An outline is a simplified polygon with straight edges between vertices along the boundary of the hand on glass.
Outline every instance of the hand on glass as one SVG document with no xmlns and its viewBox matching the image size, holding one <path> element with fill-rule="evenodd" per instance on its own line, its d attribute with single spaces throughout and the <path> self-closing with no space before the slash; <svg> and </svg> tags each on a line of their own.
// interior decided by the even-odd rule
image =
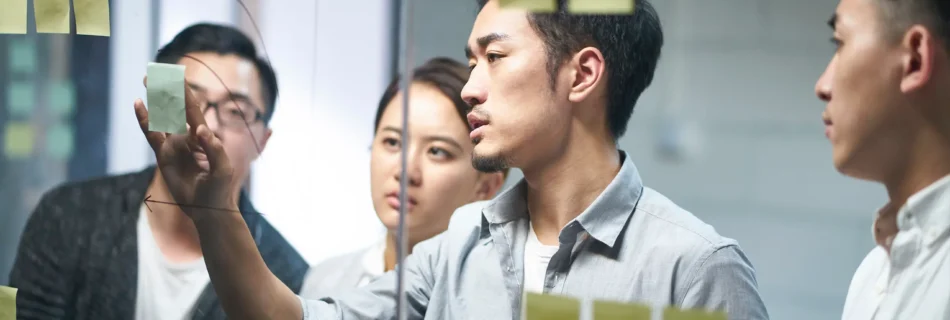
<svg viewBox="0 0 950 320">
<path fill-rule="evenodd" d="M 139 98 L 134 102 L 135 111 L 140 127 L 155 155 L 159 170 L 171 195 L 184 212 L 194 220 L 212 214 L 224 214 L 229 212 L 238 211 L 237 202 L 231 192 L 233 184 L 233 171 L 220 139 L 214 135 L 207 125 L 196 98 L 192 91 L 186 85 L 185 90 L 185 109 L 188 134 L 170 134 L 162 132 L 154 132 L 149 130 L 148 112 L 143 101 Z M 147 78 L 142 81 L 147 87 Z"/>
</svg>

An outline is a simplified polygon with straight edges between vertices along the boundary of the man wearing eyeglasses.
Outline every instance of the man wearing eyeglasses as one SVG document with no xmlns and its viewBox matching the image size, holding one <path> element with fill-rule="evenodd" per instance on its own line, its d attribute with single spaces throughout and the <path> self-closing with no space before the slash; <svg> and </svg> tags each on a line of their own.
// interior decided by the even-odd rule
<svg viewBox="0 0 950 320">
<path fill-rule="evenodd" d="M 17 309 L 19 319 L 227 319 L 210 282 L 194 224 L 174 202 L 159 171 L 153 166 L 140 172 L 59 186 L 44 195 L 31 217 L 22 236 L 15 264 L 10 276 L 12 286 L 18 288 Z M 278 90 L 275 73 L 268 63 L 258 58 L 254 44 L 238 30 L 223 26 L 199 24 L 185 29 L 159 51 L 155 62 L 184 65 L 187 84 L 198 100 L 209 128 L 222 141 L 239 182 L 247 180 L 251 162 L 257 158 L 266 145 L 271 133 L 268 123 L 273 113 Z M 280 234 L 255 211 L 242 190 L 242 183 L 236 183 L 230 193 L 239 200 L 241 212 L 269 268 L 292 290 L 299 291 L 308 265 Z"/>
</svg>

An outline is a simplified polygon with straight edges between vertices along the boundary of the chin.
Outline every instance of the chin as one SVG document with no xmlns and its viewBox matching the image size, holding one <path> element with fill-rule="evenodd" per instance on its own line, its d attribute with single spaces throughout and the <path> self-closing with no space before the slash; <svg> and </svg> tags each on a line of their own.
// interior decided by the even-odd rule
<svg viewBox="0 0 950 320">
<path fill-rule="evenodd" d="M 488 173 L 497 172 L 508 168 L 509 164 L 506 157 L 499 152 L 479 152 L 475 149 L 472 156 L 472 165 L 477 171 Z"/>
</svg>

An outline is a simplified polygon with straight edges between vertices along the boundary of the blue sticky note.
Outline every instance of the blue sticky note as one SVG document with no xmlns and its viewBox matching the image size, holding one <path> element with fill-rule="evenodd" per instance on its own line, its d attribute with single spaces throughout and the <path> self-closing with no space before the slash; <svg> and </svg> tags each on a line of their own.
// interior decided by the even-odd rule
<svg viewBox="0 0 950 320">
<path fill-rule="evenodd" d="M 73 154 L 74 148 L 74 135 L 73 128 L 67 124 L 60 123 L 49 128 L 46 133 L 45 149 L 47 155 L 56 160 L 67 160 Z"/>
<path fill-rule="evenodd" d="M 6 104 L 8 106 L 11 116 L 21 120 L 28 119 L 32 116 L 32 112 L 36 103 L 34 84 L 30 81 L 18 81 L 16 82 L 12 82 L 8 85 L 6 95 L 7 99 Z"/>
<path fill-rule="evenodd" d="M 183 134 L 187 132 L 185 106 L 185 84 L 184 77 L 185 67 L 181 65 L 156 63 L 149 63 L 147 70 L 147 102 L 149 118 L 149 130 L 177 134 Z"/>
<path fill-rule="evenodd" d="M 51 81 L 48 88 L 49 106 L 50 111 L 53 115 L 61 117 L 68 116 L 72 114 L 75 104 L 75 99 L 76 99 L 74 86 L 72 82 L 67 80 L 57 80 L 55 81 Z"/>
<path fill-rule="evenodd" d="M 34 42 L 32 40 L 24 38 L 19 39 L 15 38 L 11 38 L 8 49 L 8 64 L 12 73 L 17 74 L 33 74 L 37 68 L 37 63 L 36 56 L 37 54 Z"/>
</svg>

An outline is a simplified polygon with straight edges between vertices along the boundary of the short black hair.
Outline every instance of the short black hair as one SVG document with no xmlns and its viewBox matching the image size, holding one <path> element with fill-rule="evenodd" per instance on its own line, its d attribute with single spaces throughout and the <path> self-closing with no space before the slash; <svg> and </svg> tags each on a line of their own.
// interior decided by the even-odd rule
<svg viewBox="0 0 950 320">
<path fill-rule="evenodd" d="M 922 24 L 931 30 L 940 40 L 944 42 L 945 48 L 950 47 L 950 1 L 942 0 L 876 0 L 879 4 L 884 18 L 888 23 L 885 24 L 889 30 L 885 30 L 892 35 L 898 37 L 902 35 L 906 28 L 914 24 Z"/>
<path fill-rule="evenodd" d="M 552 86 L 555 80 L 557 72 L 563 63 L 582 48 L 590 46 L 598 48 L 603 54 L 606 66 L 607 92 L 607 119 L 609 128 L 614 139 L 619 139 L 625 132 L 636 103 L 642 93 L 652 82 L 663 44 L 663 35 L 659 17 L 653 6 L 646 0 L 636 0 L 635 12 L 631 15 L 572 14 L 567 11 L 567 0 L 557 0 L 557 10 L 553 13 L 529 13 L 528 18 L 529 22 L 545 44 L 547 67 Z M 489 0 L 477 0 L 481 9 Z"/>
<path fill-rule="evenodd" d="M 256 47 L 252 40 L 240 31 L 234 28 L 226 26 L 206 23 L 200 23 L 188 27 L 176 35 L 173 40 L 160 49 L 155 59 L 158 63 L 176 64 L 189 53 L 208 52 L 224 55 L 232 54 L 252 62 L 258 71 L 261 82 L 266 109 L 263 117 L 264 123 L 268 124 L 274 113 L 278 94 L 278 86 L 275 72 L 269 62 L 258 57 Z"/>
<path fill-rule="evenodd" d="M 447 57 L 436 57 L 413 69 L 413 83 L 419 83 L 431 86 L 435 88 L 452 101 L 461 121 L 468 129 L 469 125 L 467 115 L 471 108 L 462 98 L 461 93 L 469 78 L 470 73 L 467 65 Z M 379 130 L 380 121 L 387 107 L 399 92 L 400 77 L 396 76 L 386 88 L 378 104 L 374 124 L 374 133 Z M 502 172 L 507 177 L 508 169 Z"/>
</svg>

